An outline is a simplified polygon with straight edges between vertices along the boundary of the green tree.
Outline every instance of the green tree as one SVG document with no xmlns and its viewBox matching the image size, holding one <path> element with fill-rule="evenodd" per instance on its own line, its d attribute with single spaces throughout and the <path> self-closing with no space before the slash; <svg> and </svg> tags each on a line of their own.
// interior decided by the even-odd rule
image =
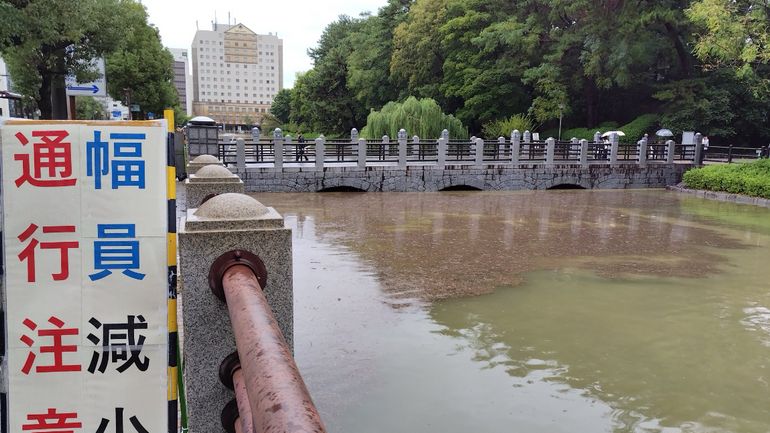
<svg viewBox="0 0 770 433">
<path fill-rule="evenodd" d="M 397 137 L 398 131 L 403 128 L 409 136 L 416 135 L 422 138 L 436 138 L 440 136 L 443 129 L 447 129 L 453 138 L 467 138 L 468 134 L 467 130 L 458 119 L 451 115 L 444 114 L 436 101 L 428 98 L 418 100 L 414 97 L 409 97 L 403 103 L 389 102 L 379 111 L 372 111 L 367 118 L 366 126 L 361 130 L 361 137 L 371 139 L 378 139 L 386 134 L 390 137 Z"/>
<path fill-rule="evenodd" d="M 291 117 L 292 93 L 292 89 L 281 89 L 275 96 L 271 105 L 270 112 L 278 118 L 281 123 L 286 123 L 290 121 Z"/>
<path fill-rule="evenodd" d="M 686 10 L 686 14 L 700 30 L 695 41 L 695 52 L 699 59 L 706 62 L 706 68 L 717 68 L 726 67 L 732 69 L 740 77 L 754 75 L 756 66 L 770 62 L 770 6 L 766 0 L 697 0 Z"/>
<path fill-rule="evenodd" d="M 311 129 L 336 134 L 344 134 L 364 123 L 366 110 L 347 86 L 348 68 L 348 58 L 355 48 L 348 37 L 361 28 L 362 20 L 341 16 L 338 20 L 327 26 L 322 35 L 317 48 L 311 49 L 308 53 L 314 62 L 313 74 L 309 73 L 302 77 L 303 92 L 307 109 L 311 112 L 309 121 L 301 122 Z M 299 116 L 305 117 L 304 113 Z M 294 96 L 300 98 L 299 94 Z"/>
<path fill-rule="evenodd" d="M 93 97 L 83 96 L 76 96 L 76 118 L 83 120 L 102 120 L 107 118 L 107 114 L 103 103 Z"/>
<path fill-rule="evenodd" d="M 441 47 L 442 33 L 438 31 L 441 25 L 446 21 L 447 7 L 447 0 L 417 0 L 410 9 L 407 19 L 395 28 L 393 36 L 393 48 L 390 65 L 391 80 L 396 83 L 400 96 L 413 95 L 420 98 L 428 97 L 440 101 L 444 100 L 439 88 L 443 78 L 444 51 Z"/>
<path fill-rule="evenodd" d="M 34 99 L 44 118 L 66 119 L 66 99 L 65 76 L 73 74 L 81 81 L 88 81 L 98 77 L 91 60 L 113 51 L 126 30 L 125 18 L 127 7 L 136 3 L 132 0 L 6 0 L 0 3 L 0 53 L 6 62 L 15 86 L 18 91 Z"/>
<path fill-rule="evenodd" d="M 140 111 L 160 113 L 163 109 L 179 105 L 178 95 L 173 83 L 173 57 L 169 51 L 162 46 L 158 30 L 147 23 L 147 12 L 140 3 L 128 2 L 123 5 L 127 12 L 123 26 L 127 31 L 122 36 L 120 45 L 105 58 L 108 92 L 114 99 L 121 99 L 125 97 L 126 92 L 130 93 L 131 104 L 140 104 Z"/>
</svg>

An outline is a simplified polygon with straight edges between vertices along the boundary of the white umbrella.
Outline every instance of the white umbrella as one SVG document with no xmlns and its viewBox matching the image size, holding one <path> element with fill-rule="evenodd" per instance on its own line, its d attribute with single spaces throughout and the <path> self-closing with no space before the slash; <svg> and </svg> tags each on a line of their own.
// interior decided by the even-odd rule
<svg viewBox="0 0 770 433">
<path fill-rule="evenodd" d="M 655 135 L 661 137 L 673 137 L 674 135 L 672 131 L 668 129 L 661 129 L 657 131 L 656 131 Z"/>
<path fill-rule="evenodd" d="M 601 137 L 604 138 L 608 137 L 613 134 L 616 134 L 621 137 L 627 135 L 622 131 L 617 130 L 615 131 L 608 131 L 602 134 Z"/>
</svg>

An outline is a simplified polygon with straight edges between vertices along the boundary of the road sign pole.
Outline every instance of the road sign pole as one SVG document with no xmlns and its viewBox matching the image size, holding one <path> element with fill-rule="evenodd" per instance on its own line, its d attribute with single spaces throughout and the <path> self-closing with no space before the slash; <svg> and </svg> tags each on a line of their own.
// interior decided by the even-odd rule
<svg viewBox="0 0 770 433">
<path fill-rule="evenodd" d="M 68 118 L 71 120 L 75 120 L 77 116 L 76 115 L 77 111 L 76 102 L 76 97 L 72 95 L 71 94 L 68 98 L 68 111 L 69 109 Z"/>
</svg>

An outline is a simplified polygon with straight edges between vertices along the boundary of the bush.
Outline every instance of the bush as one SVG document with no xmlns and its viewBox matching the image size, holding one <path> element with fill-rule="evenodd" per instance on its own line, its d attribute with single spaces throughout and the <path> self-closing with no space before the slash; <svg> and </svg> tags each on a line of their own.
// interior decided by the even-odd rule
<svg viewBox="0 0 770 433">
<path fill-rule="evenodd" d="M 492 140 L 501 137 L 509 138 L 513 130 L 518 130 L 523 134 L 527 130 L 532 131 L 534 127 L 533 120 L 527 115 L 519 114 L 515 114 L 506 119 L 501 119 L 485 123 L 482 127 L 483 136 L 488 140 Z"/>
<path fill-rule="evenodd" d="M 643 137 L 645 133 L 650 134 L 650 139 L 652 139 L 658 122 L 658 116 L 655 114 L 643 114 L 627 124 L 620 126 L 619 129 L 625 133 L 625 140 L 621 141 L 635 143 Z"/>
<path fill-rule="evenodd" d="M 372 111 L 367 118 L 367 125 L 361 130 L 360 137 L 368 139 L 378 139 L 386 134 L 391 138 L 396 138 L 400 129 L 405 129 L 409 137 L 416 135 L 422 138 L 439 138 L 443 129 L 448 129 L 451 138 L 468 138 L 467 130 L 458 119 L 451 115 L 444 114 L 437 102 L 429 98 L 418 100 L 411 96 L 402 103 L 390 101 L 379 111 Z"/>
<path fill-rule="evenodd" d="M 750 163 L 736 164 L 711 165 L 706 167 L 693 169 L 686 172 L 683 177 L 684 184 L 690 188 L 726 192 L 770 199 L 770 160 L 764 159 Z"/>
<path fill-rule="evenodd" d="M 580 139 L 593 140 L 594 134 L 598 131 L 602 133 L 613 130 L 618 130 L 623 131 L 626 135 L 620 140 L 623 142 L 635 142 L 641 139 L 645 133 L 652 135 L 655 131 L 658 123 L 658 116 L 654 114 L 645 114 L 624 125 L 618 125 L 618 123 L 612 121 L 604 122 L 593 128 L 575 128 L 563 130 L 561 136 L 562 140 L 569 140 L 574 137 Z M 543 138 L 551 136 L 555 138 L 558 136 L 558 130 L 549 130 L 546 134 L 540 136 Z"/>
</svg>

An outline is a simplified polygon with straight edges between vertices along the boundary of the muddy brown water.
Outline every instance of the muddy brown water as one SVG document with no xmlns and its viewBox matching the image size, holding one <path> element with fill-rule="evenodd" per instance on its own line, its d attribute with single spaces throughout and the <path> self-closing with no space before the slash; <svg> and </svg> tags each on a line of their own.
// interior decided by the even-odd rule
<svg viewBox="0 0 770 433">
<path fill-rule="evenodd" d="M 294 231 L 295 345 L 297 361 L 330 432 L 770 432 L 770 210 L 703 200 L 663 191 L 636 191 L 254 194 L 257 199 L 281 212 Z"/>
</svg>

